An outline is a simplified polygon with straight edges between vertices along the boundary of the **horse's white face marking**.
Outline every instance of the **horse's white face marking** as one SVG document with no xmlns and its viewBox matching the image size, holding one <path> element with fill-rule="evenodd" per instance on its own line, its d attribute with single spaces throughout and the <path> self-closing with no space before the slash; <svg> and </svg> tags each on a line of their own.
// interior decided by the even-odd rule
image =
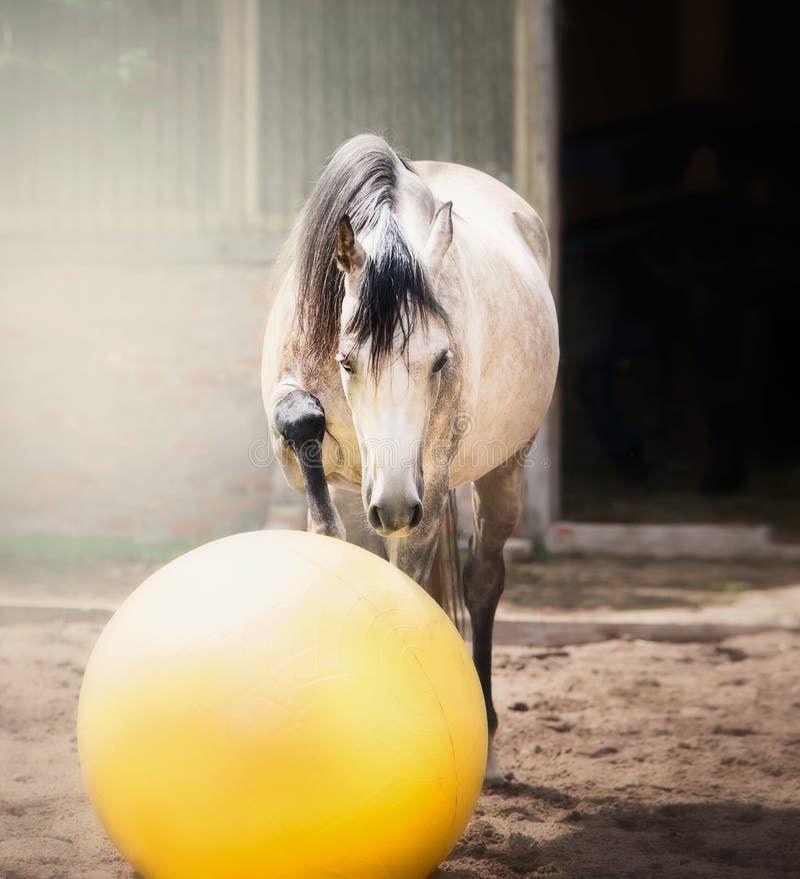
<svg viewBox="0 0 800 879">
<path fill-rule="evenodd" d="M 343 329 L 337 356 L 344 391 L 358 439 L 362 465 L 362 497 L 369 524 L 383 537 L 405 537 L 422 519 L 424 455 L 431 413 L 439 395 L 442 373 L 450 359 L 450 340 L 443 321 L 432 315 L 417 315 L 414 325 L 406 337 L 398 326 L 390 356 L 380 358 L 378 370 L 373 368 L 370 338 L 365 341 L 349 335 L 347 328 L 354 325 L 369 259 L 369 250 L 377 243 L 373 240 L 363 243 L 356 239 L 348 218 L 344 218 L 337 229 L 336 260 L 346 277 L 340 324 Z M 431 283 L 435 285 L 452 238 L 451 203 L 446 203 L 437 212 L 430 226 L 422 260 Z"/>
<path fill-rule="evenodd" d="M 405 351 L 400 352 L 400 339 L 390 359 L 375 373 L 370 367 L 370 345 L 368 341 L 358 349 L 347 336 L 342 337 L 338 359 L 343 387 L 358 438 L 362 463 L 362 499 L 371 525 L 382 537 L 405 537 L 421 518 L 423 495 L 423 461 L 430 415 L 438 397 L 443 373 L 450 361 L 449 337 L 440 321 L 430 317 L 425 326 L 418 322 L 408 340 Z M 357 304 L 354 296 L 346 295 L 343 302 L 342 325 L 346 326 Z"/>
</svg>

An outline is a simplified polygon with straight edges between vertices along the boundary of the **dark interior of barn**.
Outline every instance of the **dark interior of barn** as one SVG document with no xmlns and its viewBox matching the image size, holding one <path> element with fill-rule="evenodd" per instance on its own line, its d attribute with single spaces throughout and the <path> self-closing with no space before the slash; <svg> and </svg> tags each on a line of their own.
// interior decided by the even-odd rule
<svg viewBox="0 0 800 879">
<path fill-rule="evenodd" d="M 800 311 L 789 219 L 797 194 L 798 115 L 795 86 L 787 71 L 795 33 L 782 22 L 778 4 L 683 0 L 649 3 L 564 0 L 560 18 L 562 411 L 563 415 L 563 516 L 576 521 L 733 521 L 771 524 L 782 540 L 800 537 L 800 422 L 794 366 Z"/>
<path fill-rule="evenodd" d="M 800 303 L 793 270 L 789 220 L 797 194 L 798 115 L 795 88 L 787 69 L 793 31 L 782 25 L 777 6 L 716 0 L 645 3 L 565 0 L 560 20 L 562 390 L 565 518 L 588 521 L 737 521 L 770 523 L 784 539 L 800 536 L 800 417 L 793 374 Z"/>
</svg>

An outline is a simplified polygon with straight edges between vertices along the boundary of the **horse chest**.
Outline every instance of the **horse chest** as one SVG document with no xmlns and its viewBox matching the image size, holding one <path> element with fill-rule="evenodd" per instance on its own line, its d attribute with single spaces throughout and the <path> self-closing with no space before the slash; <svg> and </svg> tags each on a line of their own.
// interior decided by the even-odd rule
<svg viewBox="0 0 800 879">
<path fill-rule="evenodd" d="M 338 394 L 321 394 L 320 398 L 326 411 L 326 429 L 322 449 L 323 465 L 328 482 L 333 485 L 356 488 L 361 485 L 362 464 L 358 440 L 351 414 L 343 395 L 340 391 Z"/>
</svg>

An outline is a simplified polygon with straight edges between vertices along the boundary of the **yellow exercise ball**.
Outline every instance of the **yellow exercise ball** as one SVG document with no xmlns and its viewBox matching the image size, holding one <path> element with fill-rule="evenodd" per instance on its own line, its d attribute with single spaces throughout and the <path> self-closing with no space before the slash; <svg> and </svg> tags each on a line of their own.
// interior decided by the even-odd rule
<svg viewBox="0 0 800 879">
<path fill-rule="evenodd" d="M 83 774 L 91 800 L 111 839 L 145 879 L 424 879 L 445 858 L 463 832 L 477 801 L 486 764 L 487 734 L 484 704 L 474 665 L 454 626 L 435 602 L 407 576 L 377 556 L 340 540 L 299 532 L 274 531 L 237 534 L 197 548 L 157 571 L 127 599 L 102 632 L 88 663 L 78 706 L 78 743 Z"/>
</svg>

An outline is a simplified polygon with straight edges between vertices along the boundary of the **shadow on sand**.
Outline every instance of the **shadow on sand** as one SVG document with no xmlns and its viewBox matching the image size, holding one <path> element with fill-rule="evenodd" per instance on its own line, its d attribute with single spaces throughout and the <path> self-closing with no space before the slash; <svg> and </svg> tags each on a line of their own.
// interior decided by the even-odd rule
<svg viewBox="0 0 800 879">
<path fill-rule="evenodd" d="M 578 800 L 554 790 L 512 782 L 506 789 L 493 791 L 486 811 L 474 820 L 447 862 L 430 879 L 509 879 L 513 877 L 546 876 L 552 879 L 708 879 L 780 879 L 800 875 L 800 808 L 770 809 L 749 802 L 682 802 L 659 805 L 604 798 Z"/>
</svg>

